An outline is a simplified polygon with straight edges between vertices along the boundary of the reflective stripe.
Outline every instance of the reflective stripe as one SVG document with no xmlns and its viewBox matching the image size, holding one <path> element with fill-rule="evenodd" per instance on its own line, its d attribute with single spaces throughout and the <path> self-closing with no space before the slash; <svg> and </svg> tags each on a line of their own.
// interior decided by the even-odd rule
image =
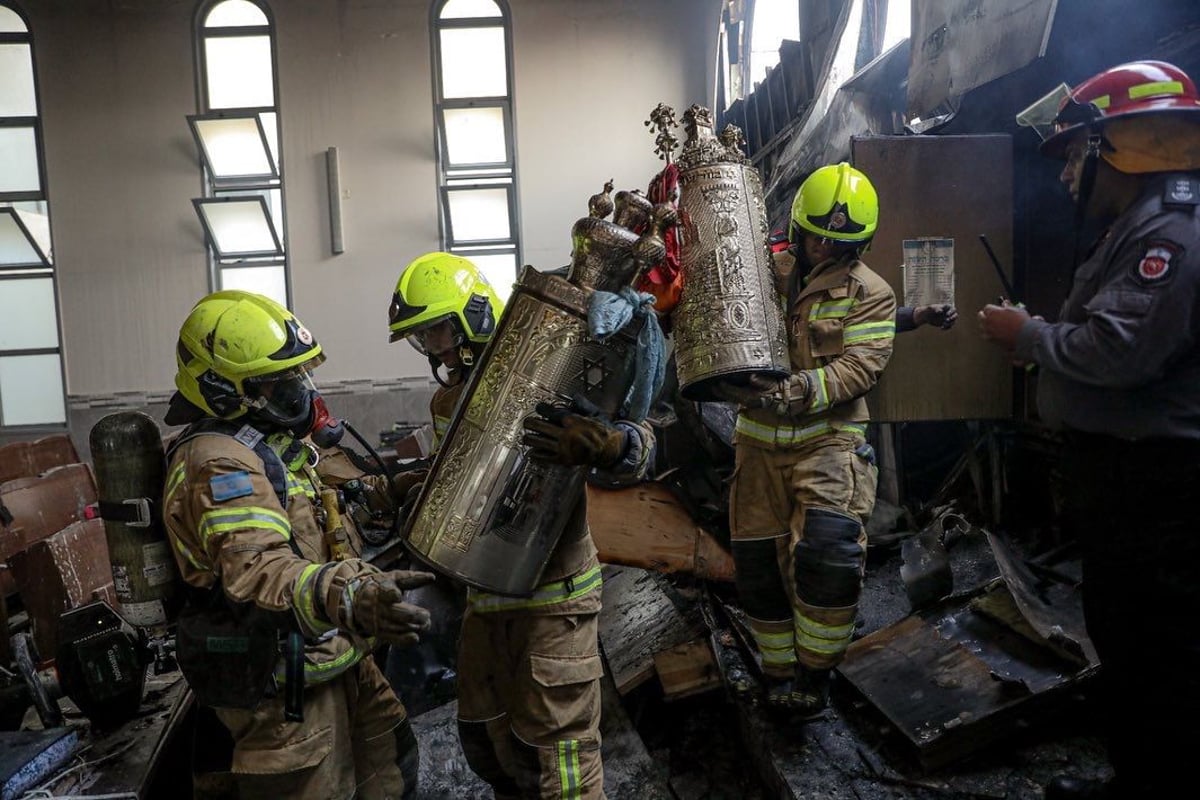
<svg viewBox="0 0 1200 800">
<path fill-rule="evenodd" d="M 449 417 L 435 416 L 433 418 L 434 431 L 433 432 L 433 450 L 437 450 L 441 442 L 448 431 L 451 421 Z"/>
<path fill-rule="evenodd" d="M 844 329 L 843 344 L 849 344 L 878 339 L 889 339 L 895 336 L 895 324 L 894 319 L 887 321 L 862 323 L 848 326 Z"/>
<path fill-rule="evenodd" d="M 775 445 L 787 445 L 799 443 L 825 433 L 845 431 L 855 432 L 865 436 L 866 428 L 865 423 L 834 423 L 828 420 L 823 420 L 804 426 L 785 425 L 772 426 L 752 420 L 743 414 L 739 414 L 736 424 L 736 434 Z"/>
<path fill-rule="evenodd" d="M 853 621 L 847 624 L 834 626 L 824 624 L 808 618 L 798 612 L 794 615 L 796 647 L 820 654 L 837 654 L 845 651 L 850 643 L 855 626 Z"/>
<path fill-rule="evenodd" d="M 579 782 L 580 769 L 578 740 L 561 740 L 556 742 L 556 746 L 562 791 L 561 796 L 562 800 L 576 800 L 582 797 L 582 792 Z"/>
<path fill-rule="evenodd" d="M 290 539 L 290 524 L 287 518 L 278 512 L 263 507 L 217 508 L 201 514 L 197 532 L 203 546 L 207 548 L 207 541 L 212 535 L 238 529 L 255 529 L 266 530 L 278 533 L 286 540 Z"/>
<path fill-rule="evenodd" d="M 810 309 L 809 320 L 828 319 L 837 319 L 845 317 L 858 301 L 856 297 L 843 299 L 826 301 L 814 303 Z"/>
<path fill-rule="evenodd" d="M 813 384 L 813 398 L 809 410 L 814 413 L 826 410 L 830 405 L 826 376 L 826 372 L 824 366 L 811 371 L 809 375 L 815 377 L 815 380 L 810 382 Z"/>
<path fill-rule="evenodd" d="M 321 568 L 319 564 L 308 564 L 302 571 L 296 582 L 293 592 L 293 605 L 302 625 L 306 628 L 306 634 L 319 635 L 331 630 L 334 626 L 319 619 L 315 605 L 315 593 L 317 581 L 317 576 Z"/>
<path fill-rule="evenodd" d="M 208 566 L 202 563 L 193 555 L 191 551 L 177 536 L 171 535 L 170 538 L 176 550 L 193 566 L 200 570 L 207 570 Z"/>
<path fill-rule="evenodd" d="M 482 592 L 472 589 L 468 594 L 468 601 L 475 612 L 488 612 L 507 611 L 547 606 L 582 597 L 602 586 L 601 568 L 597 565 L 573 578 L 546 584 L 537 588 L 532 596 L 527 598 L 510 597 Z"/>
<path fill-rule="evenodd" d="M 1181 81 L 1161 81 L 1159 82 L 1150 82 L 1133 86 L 1129 88 L 1128 92 L 1130 99 L 1136 99 L 1147 96 L 1157 94 L 1170 94 L 1181 95 L 1185 92 Z"/>
<path fill-rule="evenodd" d="M 1089 102 L 1101 110 L 1106 109 L 1111 105 L 1111 97 L 1108 95 L 1104 95 L 1093 99 Z"/>
<path fill-rule="evenodd" d="M 184 479 L 186 472 L 186 464 L 181 462 L 171 471 L 166 482 L 164 493 L 164 503 L 167 501 L 175 490 Z"/>
<path fill-rule="evenodd" d="M 761 632 L 751 623 L 752 632 L 764 664 L 780 666 L 796 663 L 796 658 L 792 633 L 781 633 Z"/>
<path fill-rule="evenodd" d="M 367 648 L 362 648 L 356 643 L 348 650 L 331 661 L 319 663 L 311 663 L 306 659 L 304 664 L 305 684 L 320 684 L 337 678 L 362 660 L 374 648 L 374 639 L 367 639 Z M 285 667 L 282 658 L 277 664 L 275 670 L 275 678 L 281 686 L 285 684 Z"/>
<path fill-rule="evenodd" d="M 287 477 L 287 496 L 290 497 L 302 494 L 315 501 L 317 497 L 317 493 L 313 487 L 311 481 L 301 479 L 294 475 L 289 473 Z"/>
</svg>

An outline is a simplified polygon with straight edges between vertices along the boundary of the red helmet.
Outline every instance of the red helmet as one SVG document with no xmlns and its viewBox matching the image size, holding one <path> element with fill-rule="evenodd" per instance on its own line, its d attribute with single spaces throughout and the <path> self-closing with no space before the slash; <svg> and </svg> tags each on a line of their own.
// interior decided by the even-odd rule
<svg viewBox="0 0 1200 800">
<path fill-rule="evenodd" d="M 1051 157 L 1064 158 L 1067 144 L 1088 127 L 1102 125 L 1106 127 L 1112 120 L 1139 118 L 1148 115 L 1168 115 L 1188 118 L 1187 122 L 1200 122 L 1200 95 L 1190 77 L 1178 67 L 1165 62 L 1148 60 L 1127 63 L 1107 69 L 1081 83 L 1061 96 L 1053 122 L 1053 134 L 1042 143 L 1041 152 Z"/>
</svg>

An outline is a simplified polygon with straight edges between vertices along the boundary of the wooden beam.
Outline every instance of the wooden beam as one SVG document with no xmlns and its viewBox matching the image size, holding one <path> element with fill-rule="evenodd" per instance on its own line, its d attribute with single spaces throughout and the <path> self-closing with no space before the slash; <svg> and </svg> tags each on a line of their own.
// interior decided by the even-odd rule
<svg viewBox="0 0 1200 800">
<path fill-rule="evenodd" d="M 713 653 L 707 639 L 701 638 L 680 644 L 654 654 L 653 661 L 664 691 L 664 698 L 669 701 L 703 693 L 720 687 L 722 682 Z"/>
</svg>

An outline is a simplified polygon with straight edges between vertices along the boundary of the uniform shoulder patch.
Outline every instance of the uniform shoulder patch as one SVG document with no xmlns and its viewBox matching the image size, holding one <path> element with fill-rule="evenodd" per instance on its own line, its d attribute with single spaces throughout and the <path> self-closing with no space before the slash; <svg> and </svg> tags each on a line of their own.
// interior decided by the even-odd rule
<svg viewBox="0 0 1200 800">
<path fill-rule="evenodd" d="M 1147 240 L 1144 253 L 1133 269 L 1133 276 L 1138 283 L 1144 286 L 1157 285 L 1167 282 L 1177 270 L 1178 262 L 1183 252 L 1183 247 L 1173 241 L 1162 239 Z"/>
<path fill-rule="evenodd" d="M 240 497 L 248 496 L 254 493 L 254 488 L 248 472 L 240 471 L 211 477 L 209 482 L 213 500 L 217 502 L 222 502 Z"/>
</svg>

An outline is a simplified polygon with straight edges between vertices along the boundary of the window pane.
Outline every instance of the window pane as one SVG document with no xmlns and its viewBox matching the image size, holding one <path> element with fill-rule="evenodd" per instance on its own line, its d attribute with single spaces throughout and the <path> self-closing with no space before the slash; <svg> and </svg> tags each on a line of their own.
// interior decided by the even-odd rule
<svg viewBox="0 0 1200 800">
<path fill-rule="evenodd" d="M 267 25 L 268 21 L 264 13 L 256 6 L 247 0 L 227 0 L 215 6 L 209 13 L 205 21 L 205 27 L 229 27 Z"/>
<path fill-rule="evenodd" d="M 504 29 L 500 27 L 448 29 L 440 31 L 441 51 L 441 72 L 444 98 L 507 96 L 507 69 L 505 48 Z"/>
<path fill-rule="evenodd" d="M 193 121 L 214 179 L 269 176 L 273 174 L 273 168 L 256 118 L 234 118 L 230 119 L 198 119 Z"/>
<path fill-rule="evenodd" d="M 287 307 L 285 270 L 283 266 L 271 266 L 269 267 L 243 267 L 222 269 L 218 271 L 220 290 L 234 289 L 252 292 L 266 296 Z"/>
<path fill-rule="evenodd" d="M 55 348 L 59 345 L 52 278 L 41 278 L 0 280 L 0 350 L 10 350 Z"/>
<path fill-rule="evenodd" d="M 910 37 L 911 17 L 911 0 L 889 0 L 887 7 L 887 13 L 884 37 L 882 44 L 882 51 L 886 51 L 902 40 Z"/>
<path fill-rule="evenodd" d="M 447 192 L 453 241 L 457 243 L 476 240 L 506 239 L 510 237 L 508 189 L 480 189 L 476 190 L 456 190 Z"/>
<path fill-rule="evenodd" d="M 493 0 L 447 0 L 440 14 L 440 18 L 444 19 L 467 18 L 498 17 L 502 16 L 501 9 Z"/>
<path fill-rule="evenodd" d="M 37 111 L 30 47 L 28 44 L 0 44 L 0 117 L 37 116 Z"/>
<path fill-rule="evenodd" d="M 13 214 L 6 210 L 0 209 L 0 267 L 25 266 L 44 266 L 41 257 L 30 238 L 19 226 Z M 22 215 L 22 221 L 27 221 L 30 215 Z"/>
<path fill-rule="evenodd" d="M 0 357 L 0 422 L 4 425 L 25 425 L 62 423 L 66 421 L 60 360 L 58 353 L 26 356 Z"/>
<path fill-rule="evenodd" d="M 750 55 L 751 79 L 752 85 L 763 80 L 768 70 L 779 62 L 779 48 L 784 39 L 799 40 L 799 8 L 795 0 L 756 0 L 753 7 Z"/>
<path fill-rule="evenodd" d="M 451 166 L 465 164 L 499 163 L 508 161 L 503 108 L 472 108 L 467 109 L 445 109 L 444 114 L 448 158 Z"/>
<path fill-rule="evenodd" d="M 0 128 L 0 192 L 41 192 L 38 171 L 37 149 L 35 133 L 32 125 L 23 127 Z"/>
<path fill-rule="evenodd" d="M 470 255 L 464 256 L 475 264 L 502 300 L 506 302 L 511 294 L 513 285 L 517 276 L 517 266 L 516 255 L 512 253 L 489 255 Z"/>
<path fill-rule="evenodd" d="M 223 257 L 270 254 L 282 255 L 270 221 L 260 199 L 249 199 L 199 203 L 198 207 L 204 218 L 218 256 Z"/>
<path fill-rule="evenodd" d="M 0 6 L 0 33 L 18 33 L 27 32 L 27 28 L 18 14 L 10 8 Z"/>
<path fill-rule="evenodd" d="M 274 106 L 273 76 L 270 40 L 268 36 L 251 36 L 247 37 L 209 37 L 205 39 L 209 107 L 215 109 L 228 108 Z"/>
</svg>

